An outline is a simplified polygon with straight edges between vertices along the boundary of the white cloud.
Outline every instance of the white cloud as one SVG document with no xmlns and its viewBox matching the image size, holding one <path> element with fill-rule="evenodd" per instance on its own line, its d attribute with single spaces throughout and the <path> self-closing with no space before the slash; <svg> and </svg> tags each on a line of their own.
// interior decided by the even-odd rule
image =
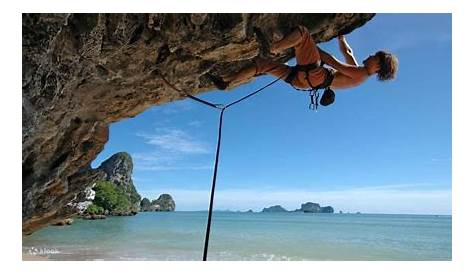
<svg viewBox="0 0 474 274">
<path fill-rule="evenodd" d="M 203 122 L 202 121 L 194 120 L 196 121 L 192 121 L 188 123 L 188 125 L 194 127 L 198 128 L 202 126 L 203 124 Z"/>
<path fill-rule="evenodd" d="M 196 140 L 185 132 L 181 130 L 177 129 L 163 129 L 161 133 L 153 134 L 138 134 L 136 135 L 145 139 L 147 144 L 156 146 L 160 149 L 166 150 L 172 152 L 182 153 L 187 154 L 205 154 L 210 153 L 207 144 Z"/>
<path fill-rule="evenodd" d="M 138 166 L 139 171 L 140 170 L 155 171 L 166 171 L 185 170 L 208 170 L 212 169 L 212 165 L 176 165 L 178 164 L 169 165 L 157 163 L 153 164 L 142 164 Z"/>
<path fill-rule="evenodd" d="M 209 170 L 213 168 L 213 165 L 210 163 L 193 163 L 188 163 L 189 161 L 188 156 L 181 153 L 165 152 L 158 150 L 142 153 L 132 153 L 132 158 L 134 161 L 134 166 L 137 170 L 156 171 L 186 170 Z"/>
<path fill-rule="evenodd" d="M 208 170 L 212 168 L 212 164 L 207 160 L 197 159 L 198 156 L 206 155 L 210 153 L 209 146 L 206 142 L 201 141 L 182 130 L 173 128 L 162 128 L 156 130 L 155 134 L 138 133 L 137 136 L 143 138 L 146 144 L 150 144 L 153 148 L 145 152 L 131 153 L 134 160 L 134 165 L 137 170 L 161 171 L 178 170 Z"/>
</svg>

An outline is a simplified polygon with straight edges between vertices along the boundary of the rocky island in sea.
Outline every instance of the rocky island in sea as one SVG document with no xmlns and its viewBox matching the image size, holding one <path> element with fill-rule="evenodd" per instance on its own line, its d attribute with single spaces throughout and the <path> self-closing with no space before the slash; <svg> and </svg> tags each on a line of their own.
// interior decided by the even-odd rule
<svg viewBox="0 0 474 274">
<path fill-rule="evenodd" d="M 307 202 L 302 204 L 300 209 L 297 209 L 293 211 L 289 211 L 284 208 L 280 205 L 276 205 L 265 208 L 261 211 L 265 213 L 268 212 L 272 213 L 277 212 L 293 212 L 314 213 L 334 213 L 334 210 L 332 206 L 328 206 L 322 207 L 317 203 L 309 202 Z"/>
<path fill-rule="evenodd" d="M 104 219 L 107 215 L 120 216 L 130 216 L 135 215 L 140 211 L 174 211 L 176 206 L 171 194 L 162 194 L 156 199 L 151 201 L 147 198 L 141 198 L 134 185 L 132 180 L 133 164 L 131 156 L 125 152 L 120 152 L 115 154 L 101 164 L 97 169 L 102 174 L 95 183 L 81 194 L 73 205 L 79 214 L 85 219 Z"/>
<path fill-rule="evenodd" d="M 322 207 L 317 203 L 309 202 L 307 202 L 302 204 L 300 209 L 295 210 L 295 212 L 314 213 L 334 213 L 334 210 L 332 206 L 326 206 Z"/>
<path fill-rule="evenodd" d="M 273 205 L 275 206 L 271 206 L 267 208 L 265 208 L 260 212 L 272 212 L 270 213 L 279 212 L 290 212 L 284 208 L 280 205 Z"/>
<path fill-rule="evenodd" d="M 132 216 L 141 211 L 174 211 L 176 206 L 174 201 L 170 194 L 162 194 L 156 199 L 152 201 L 146 198 L 141 198 L 134 185 L 132 177 L 133 167 L 132 157 L 126 152 L 120 152 L 113 155 L 99 166 L 95 171 L 94 175 L 90 179 L 93 183 L 82 192 L 78 194 L 74 200 L 67 205 L 76 215 L 89 220 L 105 219 L 108 216 Z M 55 225 L 69 225 L 73 223 L 73 218 L 68 218 L 52 223 Z"/>
<path fill-rule="evenodd" d="M 151 201 L 147 198 L 143 198 L 140 203 L 140 211 L 144 212 L 151 211 L 175 211 L 175 203 L 171 195 L 169 194 L 161 194 L 158 198 L 150 202 Z"/>
<path fill-rule="evenodd" d="M 166 193 L 160 195 L 157 199 L 151 200 L 147 198 L 142 198 L 135 188 L 132 178 L 133 166 L 133 162 L 131 156 L 126 152 L 120 152 L 113 155 L 99 166 L 91 179 L 93 182 L 85 191 L 81 192 L 69 206 L 75 210 L 78 215 L 85 219 L 91 220 L 104 219 L 108 216 L 132 216 L 140 212 L 175 211 L 176 205 L 171 195 Z M 300 208 L 290 211 L 284 208 L 280 205 L 276 205 L 265 208 L 261 212 L 265 213 L 286 212 L 321 213 L 333 213 L 334 209 L 330 206 L 321 206 L 317 203 L 310 202 L 302 203 Z M 73 218 L 68 218 L 52 223 L 55 225 L 69 225 L 73 223 Z M 248 210 L 247 214 L 254 211 Z"/>
</svg>

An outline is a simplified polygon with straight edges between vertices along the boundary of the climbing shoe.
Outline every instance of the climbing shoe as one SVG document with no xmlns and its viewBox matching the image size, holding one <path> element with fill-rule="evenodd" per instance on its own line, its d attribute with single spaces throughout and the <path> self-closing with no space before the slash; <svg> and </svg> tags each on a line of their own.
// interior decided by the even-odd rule
<svg viewBox="0 0 474 274">
<path fill-rule="evenodd" d="M 255 27 L 254 30 L 255 35 L 258 42 L 260 46 L 259 50 L 260 48 L 259 56 L 262 58 L 268 59 L 269 58 L 274 57 L 274 53 L 273 55 L 270 51 L 270 42 L 267 36 L 263 33 L 261 29 Z"/>
<path fill-rule="evenodd" d="M 228 88 L 229 82 L 225 82 L 221 77 L 214 75 L 210 74 L 206 74 L 207 78 L 213 83 L 216 88 L 220 90 L 224 90 Z"/>
</svg>

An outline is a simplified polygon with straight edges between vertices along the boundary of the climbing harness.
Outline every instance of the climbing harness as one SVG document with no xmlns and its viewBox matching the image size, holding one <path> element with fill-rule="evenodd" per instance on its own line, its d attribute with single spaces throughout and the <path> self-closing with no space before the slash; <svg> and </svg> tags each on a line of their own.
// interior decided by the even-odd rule
<svg viewBox="0 0 474 274">
<path fill-rule="evenodd" d="M 314 63 L 303 65 L 297 65 L 291 68 L 291 70 L 287 77 L 283 80 L 289 84 L 296 90 L 309 92 L 310 100 L 309 109 L 313 110 L 317 110 L 318 105 L 319 93 L 319 89 L 324 89 L 324 91 L 320 101 L 321 105 L 327 106 L 333 103 L 335 99 L 335 95 L 334 91 L 329 88 L 334 78 L 333 72 L 328 69 L 323 67 L 325 62 L 321 62 L 321 64 Z M 309 72 L 314 69 L 319 68 L 317 67 L 322 67 L 326 73 L 324 81 L 319 86 L 314 86 L 311 82 L 309 76 Z M 301 71 L 305 73 L 305 79 L 310 87 L 310 89 L 301 89 L 294 86 L 292 82 L 298 76 L 296 75 Z"/>
</svg>

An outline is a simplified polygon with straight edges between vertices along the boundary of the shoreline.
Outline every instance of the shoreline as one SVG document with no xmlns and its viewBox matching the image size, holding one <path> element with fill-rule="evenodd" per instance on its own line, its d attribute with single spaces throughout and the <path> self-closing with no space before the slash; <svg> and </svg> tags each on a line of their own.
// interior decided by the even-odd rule
<svg viewBox="0 0 474 274">
<path fill-rule="evenodd" d="M 386 261 L 413 260 L 427 261 L 436 260 L 452 260 L 452 222 L 451 217 L 400 215 L 305 214 L 273 213 L 252 214 L 244 213 L 224 213 L 216 217 L 216 224 L 222 227 L 214 232 L 212 240 L 213 248 L 209 255 L 209 260 L 235 260 L 239 261 L 256 260 L 292 260 L 296 261 L 313 260 L 320 261 L 363 260 Z M 50 226 L 23 239 L 23 261 L 111 261 L 143 261 L 190 261 L 199 260 L 202 256 L 202 240 L 204 236 L 205 212 L 178 212 L 149 212 L 137 215 L 133 218 L 112 217 L 99 221 L 77 220 L 72 226 L 62 227 Z M 403 239 L 400 238 L 399 227 L 405 227 Z M 241 242 L 251 243 L 245 246 Z"/>
<path fill-rule="evenodd" d="M 28 253 L 22 252 L 22 261 L 50 261 L 52 260 L 47 257 L 38 255 L 36 255 Z"/>
</svg>

